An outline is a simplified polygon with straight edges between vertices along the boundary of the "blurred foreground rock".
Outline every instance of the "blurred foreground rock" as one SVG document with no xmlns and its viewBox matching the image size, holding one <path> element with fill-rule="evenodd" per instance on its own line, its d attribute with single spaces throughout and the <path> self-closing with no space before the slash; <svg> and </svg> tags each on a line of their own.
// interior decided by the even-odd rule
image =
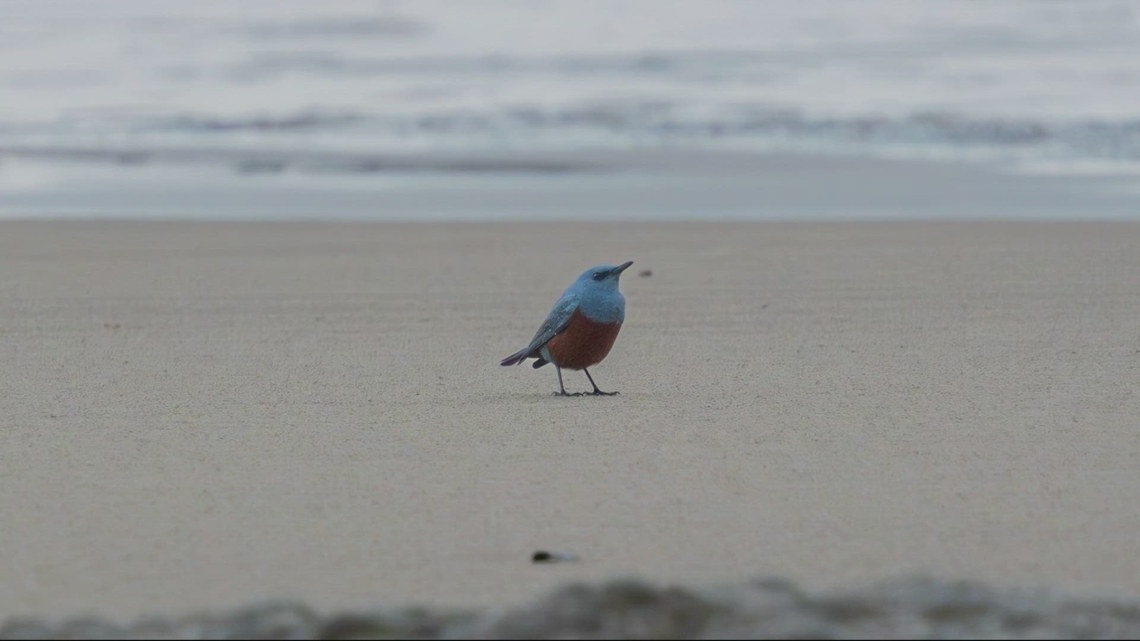
<svg viewBox="0 0 1140 641">
<path fill-rule="evenodd" d="M 886 582 L 856 591 L 810 594 L 783 580 L 764 579 L 742 585 L 703 590 L 656 586 L 634 581 L 617 581 L 599 585 L 568 585 L 529 605 L 500 611 L 453 612 L 418 609 L 387 610 L 323 615 L 295 602 L 267 603 L 219 614 L 198 614 L 175 620 L 146 619 L 124 626 L 88 616 L 60 621 L 9 619 L 0 628 L 0 639 L 95 639 L 118 638 L 200 639 L 272 639 L 473 638 L 512 639 L 539 638 L 955 638 L 1140 638 L 1140 599 L 1077 598 L 1042 590 L 999 590 L 979 584 L 912 578 Z"/>
</svg>

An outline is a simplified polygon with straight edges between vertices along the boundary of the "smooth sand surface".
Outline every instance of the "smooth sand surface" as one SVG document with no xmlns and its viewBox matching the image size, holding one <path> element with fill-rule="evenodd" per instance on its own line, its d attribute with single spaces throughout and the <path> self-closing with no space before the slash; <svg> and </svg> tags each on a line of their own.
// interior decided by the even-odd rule
<svg viewBox="0 0 1140 641">
<path fill-rule="evenodd" d="M 1012 584 L 1140 593 L 1140 223 L 906 223 L 442 224 L 5 222 L 0 224 L 0 592 L 4 614 L 137 616 L 230 607 L 270 598 L 298 598 L 322 609 L 382 605 L 497 605 L 523 602 L 564 581 L 628 576 L 697 585 L 775 574 L 812 586 L 836 586 L 918 572 Z M 553 369 L 500 368 L 497 361 L 526 343 L 560 291 L 586 266 L 636 260 L 623 280 L 628 319 L 612 354 L 591 373 L 614 397 L 557 398 Z M 574 551 L 578 564 L 532 565 L 535 549 Z M 589 389 L 584 374 L 569 372 L 568 388 Z"/>
</svg>

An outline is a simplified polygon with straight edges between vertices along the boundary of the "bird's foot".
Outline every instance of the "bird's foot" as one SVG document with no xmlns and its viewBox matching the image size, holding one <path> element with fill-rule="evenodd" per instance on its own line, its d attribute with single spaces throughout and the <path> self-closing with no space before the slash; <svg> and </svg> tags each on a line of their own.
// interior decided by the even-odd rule
<svg viewBox="0 0 1140 641">
<path fill-rule="evenodd" d="M 600 396 L 609 396 L 618 395 L 619 393 L 618 391 L 608 392 L 601 391 L 600 389 L 596 389 L 592 392 L 588 393 L 589 395 Z"/>
<path fill-rule="evenodd" d="M 554 392 L 552 394 L 553 396 L 568 397 L 577 397 L 585 394 L 581 392 L 575 393 L 568 393 L 564 391 Z"/>
</svg>

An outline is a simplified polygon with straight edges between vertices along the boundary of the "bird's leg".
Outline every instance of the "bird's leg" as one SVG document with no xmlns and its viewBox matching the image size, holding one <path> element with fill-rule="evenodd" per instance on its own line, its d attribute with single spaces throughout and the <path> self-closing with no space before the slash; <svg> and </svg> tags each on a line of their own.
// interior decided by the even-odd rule
<svg viewBox="0 0 1140 641">
<path fill-rule="evenodd" d="M 583 370 L 594 389 L 592 393 L 594 395 L 602 395 L 609 396 L 618 394 L 618 391 L 610 392 L 605 392 L 601 391 L 593 380 L 588 371 L 584 367 Z"/>
<path fill-rule="evenodd" d="M 555 363 L 555 367 L 557 374 L 558 378 L 560 387 L 560 392 L 554 394 L 556 395 L 565 396 L 571 396 L 565 390 L 563 383 L 563 378 L 561 372 L 561 368 Z"/>
</svg>

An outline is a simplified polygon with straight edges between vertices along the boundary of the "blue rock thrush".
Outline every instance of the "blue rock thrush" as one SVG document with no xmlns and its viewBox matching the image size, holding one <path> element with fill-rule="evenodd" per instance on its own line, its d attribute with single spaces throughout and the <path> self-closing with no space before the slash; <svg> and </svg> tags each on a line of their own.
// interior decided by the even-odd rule
<svg viewBox="0 0 1140 641">
<path fill-rule="evenodd" d="M 561 369 L 583 370 L 593 387 L 592 395 L 612 395 L 618 392 L 601 392 L 586 368 L 601 362 L 611 350 L 624 320 L 625 300 L 619 289 L 619 279 L 622 272 L 634 263 L 630 261 L 617 266 L 603 265 L 588 269 L 564 292 L 527 346 L 501 361 L 502 366 L 516 365 L 529 358 L 537 359 L 533 365 L 536 369 L 548 363 L 554 363 L 558 376 L 561 396 L 568 396 L 563 384 Z"/>
</svg>

